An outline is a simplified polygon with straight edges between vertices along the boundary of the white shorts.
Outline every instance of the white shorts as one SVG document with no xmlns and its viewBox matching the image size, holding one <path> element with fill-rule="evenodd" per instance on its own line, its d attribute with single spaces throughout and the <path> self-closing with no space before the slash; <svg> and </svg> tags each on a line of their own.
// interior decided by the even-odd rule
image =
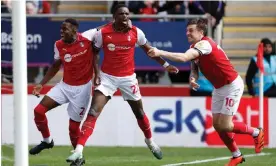
<svg viewBox="0 0 276 166">
<path fill-rule="evenodd" d="M 77 86 L 72 86 L 67 84 L 62 81 L 59 83 L 50 90 L 46 95 L 48 96 L 58 103 L 62 105 L 62 104 L 69 103 L 67 110 L 69 117 L 73 120 L 77 122 L 81 122 L 88 108 L 92 90 L 92 81 L 90 81 L 86 84 Z"/>
<path fill-rule="evenodd" d="M 137 101 L 141 99 L 141 96 L 138 84 L 138 80 L 136 78 L 136 74 L 134 73 L 133 75 L 124 77 L 118 77 L 114 76 L 101 72 L 100 75 L 101 80 L 101 84 L 94 89 L 102 92 L 105 96 L 109 96 L 112 97 L 113 95 L 117 90 L 117 89 L 121 89 L 120 90 L 124 99 L 125 100 L 130 100 Z"/>
<path fill-rule="evenodd" d="M 235 115 L 238 109 L 241 97 L 242 97 L 244 89 L 244 83 L 241 77 L 239 75 L 232 83 L 224 86 L 218 89 L 214 89 L 212 97 L 212 107 L 211 109 L 213 114 L 222 113 L 220 114 L 231 115 Z"/>
</svg>

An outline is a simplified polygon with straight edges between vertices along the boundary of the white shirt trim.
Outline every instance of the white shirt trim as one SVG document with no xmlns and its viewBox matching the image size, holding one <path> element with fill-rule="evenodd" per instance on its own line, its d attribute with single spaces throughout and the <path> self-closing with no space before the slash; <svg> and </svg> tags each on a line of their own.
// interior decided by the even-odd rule
<svg viewBox="0 0 276 166">
<path fill-rule="evenodd" d="M 59 60 L 60 59 L 59 50 L 57 49 L 56 42 L 54 45 L 54 58 L 55 60 Z"/>
<path fill-rule="evenodd" d="M 94 39 L 95 34 L 97 30 L 98 29 L 93 28 L 95 29 L 90 29 L 82 33 L 82 36 L 88 39 L 88 40 L 93 41 Z"/>
<path fill-rule="evenodd" d="M 197 42 L 194 47 L 196 49 L 202 54 L 200 55 L 207 55 L 211 53 L 212 52 L 212 48 L 211 44 L 207 41 L 206 40 L 202 40 L 198 42 Z"/>
<path fill-rule="evenodd" d="M 141 29 L 137 28 L 137 43 L 135 44 L 139 44 L 137 45 L 142 46 L 146 44 L 147 42 L 147 40 L 144 33 Z"/>
</svg>

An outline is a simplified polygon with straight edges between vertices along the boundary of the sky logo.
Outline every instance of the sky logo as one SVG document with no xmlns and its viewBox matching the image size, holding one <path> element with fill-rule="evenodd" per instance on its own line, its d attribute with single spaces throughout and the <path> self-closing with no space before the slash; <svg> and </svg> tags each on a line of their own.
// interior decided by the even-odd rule
<svg viewBox="0 0 276 166">
<path fill-rule="evenodd" d="M 154 121 L 158 123 L 159 124 L 154 126 L 154 132 L 159 133 L 168 133 L 170 132 L 181 133 L 183 130 L 185 124 L 189 131 L 189 132 L 194 133 L 198 133 L 201 131 L 197 128 L 205 129 L 205 123 L 204 118 L 201 113 L 199 109 L 195 109 L 189 112 L 189 114 L 184 117 L 183 115 L 182 102 L 178 100 L 177 100 L 175 104 L 175 109 L 159 109 L 154 112 L 153 117 Z M 201 140 L 202 142 L 205 141 L 205 130 L 200 130 L 202 131 Z M 196 118 L 200 123 L 200 126 L 194 124 L 193 122 Z M 172 119 L 173 116 L 173 121 Z"/>
</svg>

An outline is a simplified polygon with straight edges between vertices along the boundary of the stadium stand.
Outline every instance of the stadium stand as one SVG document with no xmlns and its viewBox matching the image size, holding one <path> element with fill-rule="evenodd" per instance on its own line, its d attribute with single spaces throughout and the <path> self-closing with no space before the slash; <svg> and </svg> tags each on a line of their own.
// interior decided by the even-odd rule
<svg viewBox="0 0 276 166">
<path fill-rule="evenodd" d="M 276 18 L 274 17 L 276 14 L 276 4 L 272 2 L 235 2 L 228 1 L 226 8 L 226 14 L 223 20 L 223 35 L 222 46 L 235 66 L 244 80 L 245 73 L 247 69 L 250 58 L 256 54 L 257 46 L 261 38 L 269 37 L 274 42 L 276 38 Z M 247 88 L 244 89 L 247 91 Z"/>
</svg>

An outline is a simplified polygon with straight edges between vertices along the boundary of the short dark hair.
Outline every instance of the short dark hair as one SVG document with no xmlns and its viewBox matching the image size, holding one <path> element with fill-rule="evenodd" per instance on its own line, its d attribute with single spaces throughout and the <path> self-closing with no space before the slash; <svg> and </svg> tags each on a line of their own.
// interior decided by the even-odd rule
<svg viewBox="0 0 276 166">
<path fill-rule="evenodd" d="M 190 25 L 194 25 L 195 23 L 198 30 L 202 30 L 203 31 L 203 35 L 206 36 L 207 36 L 208 29 L 207 24 L 207 19 L 200 18 L 198 19 L 192 19 L 188 21 L 187 26 Z"/>
<path fill-rule="evenodd" d="M 261 44 L 262 43 L 265 45 L 270 44 L 272 47 L 273 44 L 270 39 L 266 38 L 264 38 L 261 40 Z"/>
<path fill-rule="evenodd" d="M 64 22 L 69 23 L 77 27 L 76 28 L 80 27 L 79 26 L 79 24 L 77 20 L 72 18 L 67 18 L 67 20 L 66 18 Z"/>
<path fill-rule="evenodd" d="M 114 7 L 116 8 L 114 8 L 112 13 L 113 15 L 114 16 L 118 9 L 124 7 L 129 8 L 124 4 L 119 3 L 119 4 Z"/>
</svg>

